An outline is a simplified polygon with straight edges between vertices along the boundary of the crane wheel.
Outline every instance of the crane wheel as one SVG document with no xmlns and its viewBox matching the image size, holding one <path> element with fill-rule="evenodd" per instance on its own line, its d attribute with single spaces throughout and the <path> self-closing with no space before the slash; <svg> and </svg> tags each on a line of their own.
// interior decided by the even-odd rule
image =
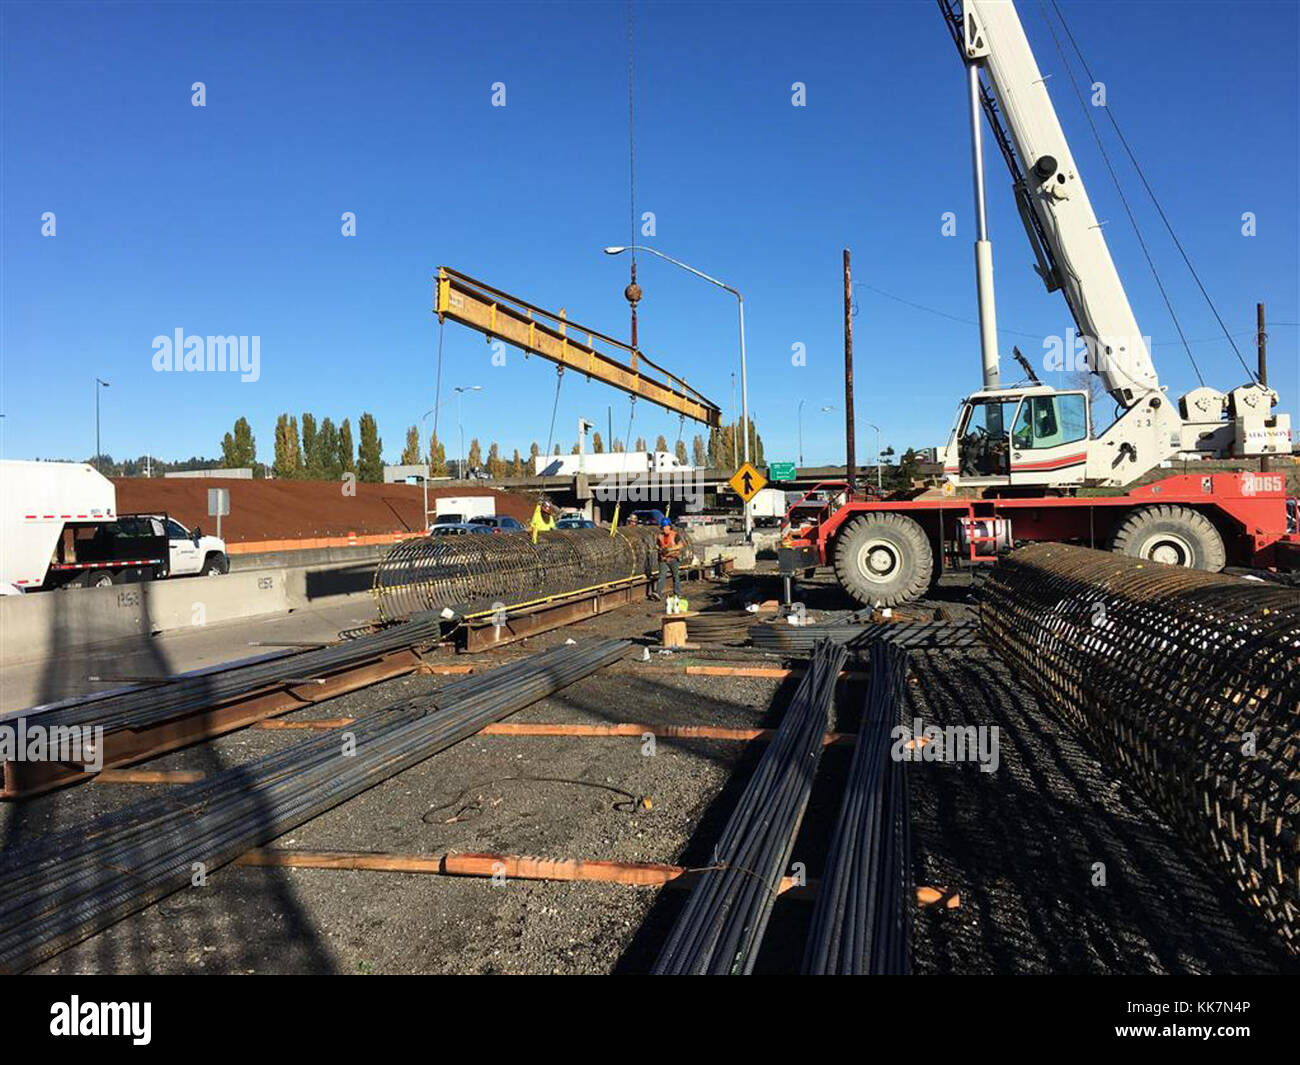
<svg viewBox="0 0 1300 1065">
<path fill-rule="evenodd" d="M 1213 524 L 1200 512 L 1186 507 L 1171 505 L 1154 505 L 1131 511 L 1115 530 L 1111 540 L 1111 550 L 1127 556 L 1214 572 L 1221 570 L 1226 563 L 1226 552 L 1222 537 Z"/>
<path fill-rule="evenodd" d="M 929 539 L 921 525 L 911 518 L 895 513 L 874 513 L 862 515 L 850 521 L 836 539 L 834 566 L 839 583 L 852 597 L 865 606 L 889 606 L 914 600 L 925 594 L 932 582 L 933 552 Z"/>
</svg>

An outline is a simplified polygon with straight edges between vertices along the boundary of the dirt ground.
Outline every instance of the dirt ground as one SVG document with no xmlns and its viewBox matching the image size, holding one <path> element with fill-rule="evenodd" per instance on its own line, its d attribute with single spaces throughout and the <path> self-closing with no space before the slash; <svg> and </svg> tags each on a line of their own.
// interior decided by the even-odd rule
<svg viewBox="0 0 1300 1065">
<path fill-rule="evenodd" d="M 981 774 L 977 764 L 916 764 L 911 782 L 915 879 L 960 893 L 961 906 L 917 913 L 913 964 L 919 973 L 1018 972 L 1275 972 L 1288 967 L 1235 899 L 1217 890 L 1218 876 L 1188 855 L 1155 813 L 1125 788 L 982 647 L 913 654 L 912 710 L 928 722 L 995 724 L 1002 730 L 1001 767 Z M 425 973 L 641 973 L 649 969 L 687 894 L 680 889 L 454 878 L 420 874 L 231 867 L 210 874 L 207 886 L 180 892 L 43 964 L 40 972 Z M 279 848 L 414 853 L 489 851 L 552 857 L 704 863 L 761 752 L 761 744 L 660 739 L 648 755 L 640 739 L 478 736 L 451 748 L 301 827 L 272 845 Z M 511 721 L 775 725 L 793 681 L 687 676 L 678 668 L 688 661 L 775 665 L 776 658 L 738 646 L 642 657 L 658 635 L 658 606 L 629 607 L 474 659 L 483 668 L 567 640 L 621 635 L 637 642 L 628 659 L 514 715 Z M 166 787 L 92 783 L 0 810 L 4 844 L 77 823 Z M 819 877 L 851 750 L 827 748 L 793 854 Z M 216 770 L 292 744 L 301 734 L 249 729 L 155 760 L 150 767 Z M 759 972 L 797 972 L 812 906 L 804 899 L 779 901 L 758 962 Z M 395 680 L 298 712 L 299 717 L 350 715 L 441 688 L 456 678 L 424 676 Z M 696 583 L 686 589 L 694 608 L 777 595 L 776 578 L 737 577 L 731 585 Z M 978 591 L 957 577 L 924 606 L 972 617 Z M 833 728 L 855 730 L 863 692 L 860 682 L 847 681 L 838 692 Z M 827 577 L 800 590 L 811 611 L 848 608 Z M 1093 864 L 1106 863 L 1107 887 L 1093 887 Z"/>
<path fill-rule="evenodd" d="M 228 543 L 409 532 L 421 529 L 422 489 L 419 485 L 356 483 L 354 495 L 345 495 L 340 482 L 318 481 L 185 478 L 114 478 L 119 513 L 166 512 L 191 529 L 198 525 L 215 534 L 216 519 L 207 516 L 207 489 L 226 488 L 230 495 L 230 514 L 222 518 L 222 536 Z M 429 488 L 429 501 L 445 496 L 486 495 L 496 498 L 496 513 L 526 522 L 531 516 L 536 501 L 521 495 L 488 488 L 462 488 Z"/>
</svg>

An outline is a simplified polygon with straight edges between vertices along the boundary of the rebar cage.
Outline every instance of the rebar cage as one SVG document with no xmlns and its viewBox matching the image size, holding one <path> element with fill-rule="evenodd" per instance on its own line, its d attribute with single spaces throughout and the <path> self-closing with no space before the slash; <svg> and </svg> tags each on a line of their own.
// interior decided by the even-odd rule
<svg viewBox="0 0 1300 1065">
<path fill-rule="evenodd" d="M 417 537 L 397 543 L 377 566 L 373 590 L 382 621 L 399 621 L 419 611 L 451 608 L 462 614 L 517 607 L 546 598 L 576 593 L 624 580 L 649 576 L 657 567 L 656 529 L 627 526 L 613 531 L 601 529 L 550 531 L 541 533 L 534 544 L 530 532 Z M 683 561 L 691 556 L 690 542 L 684 537 Z"/>
<path fill-rule="evenodd" d="M 1292 952 L 1300 953 L 1300 765 L 1300 590 L 1165 565 L 1067 545 L 1042 543 L 1019 548 L 995 569 L 986 584 L 981 619 L 989 640 L 1043 698 L 1106 754 L 1176 828 L 1231 875 L 1247 903 L 1256 908 Z"/>
</svg>

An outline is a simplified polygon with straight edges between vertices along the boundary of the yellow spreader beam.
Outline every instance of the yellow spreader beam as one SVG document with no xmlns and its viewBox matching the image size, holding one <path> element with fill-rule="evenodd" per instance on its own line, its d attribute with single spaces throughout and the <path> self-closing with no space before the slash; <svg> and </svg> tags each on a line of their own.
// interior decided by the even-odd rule
<svg viewBox="0 0 1300 1065">
<path fill-rule="evenodd" d="M 567 320 L 562 313 L 555 315 L 449 268 L 438 267 L 435 311 L 441 320 L 450 319 L 543 358 L 712 427 L 721 426 L 721 409 L 686 384 L 685 380 L 656 365 L 642 353 L 617 340 Z"/>
</svg>

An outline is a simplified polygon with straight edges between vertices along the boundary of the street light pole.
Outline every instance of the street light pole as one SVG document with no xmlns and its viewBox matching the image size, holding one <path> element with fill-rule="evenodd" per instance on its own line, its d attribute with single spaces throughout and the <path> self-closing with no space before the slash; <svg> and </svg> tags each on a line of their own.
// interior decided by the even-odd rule
<svg viewBox="0 0 1300 1065">
<path fill-rule="evenodd" d="M 429 461 L 425 463 L 425 473 L 422 477 L 423 495 L 423 505 L 424 523 L 427 531 L 429 523 L 427 484 L 432 462 L 434 443 L 431 439 Z M 426 423 L 428 416 L 436 412 L 439 405 L 436 403 L 435 407 L 425 412 L 421 419 L 422 424 Z"/>
<path fill-rule="evenodd" d="M 100 436 L 100 386 L 106 388 L 111 386 L 108 382 L 96 377 L 95 397 L 96 401 L 96 444 L 95 465 L 97 470 L 102 473 L 102 466 Z"/>
<path fill-rule="evenodd" d="M 482 385 L 458 386 L 453 389 L 457 393 L 458 421 L 458 428 L 461 458 L 460 476 L 462 480 L 466 477 L 466 457 L 464 445 L 462 410 L 461 402 L 463 393 L 482 390 Z"/>
<path fill-rule="evenodd" d="M 743 453 L 745 462 L 750 462 L 749 424 L 747 398 L 747 374 L 743 296 L 736 288 L 652 247 L 637 245 L 623 246 L 609 246 L 604 249 L 606 254 L 616 255 L 628 250 L 648 253 L 664 260 L 730 293 L 737 298 L 738 304 L 741 374 L 741 405 L 742 409 L 741 430 L 744 438 Z M 745 534 L 747 540 L 752 539 L 752 513 L 746 504 L 744 511 Z"/>
<path fill-rule="evenodd" d="M 878 493 L 882 492 L 881 450 L 880 443 L 880 428 L 872 423 L 863 423 L 874 430 L 876 435 L 876 463 L 877 483 Z"/>
<path fill-rule="evenodd" d="M 802 467 L 804 463 L 802 439 L 802 410 L 806 401 L 805 399 L 800 399 L 798 406 L 798 413 L 797 417 L 798 427 L 798 444 L 799 466 Z"/>
</svg>

